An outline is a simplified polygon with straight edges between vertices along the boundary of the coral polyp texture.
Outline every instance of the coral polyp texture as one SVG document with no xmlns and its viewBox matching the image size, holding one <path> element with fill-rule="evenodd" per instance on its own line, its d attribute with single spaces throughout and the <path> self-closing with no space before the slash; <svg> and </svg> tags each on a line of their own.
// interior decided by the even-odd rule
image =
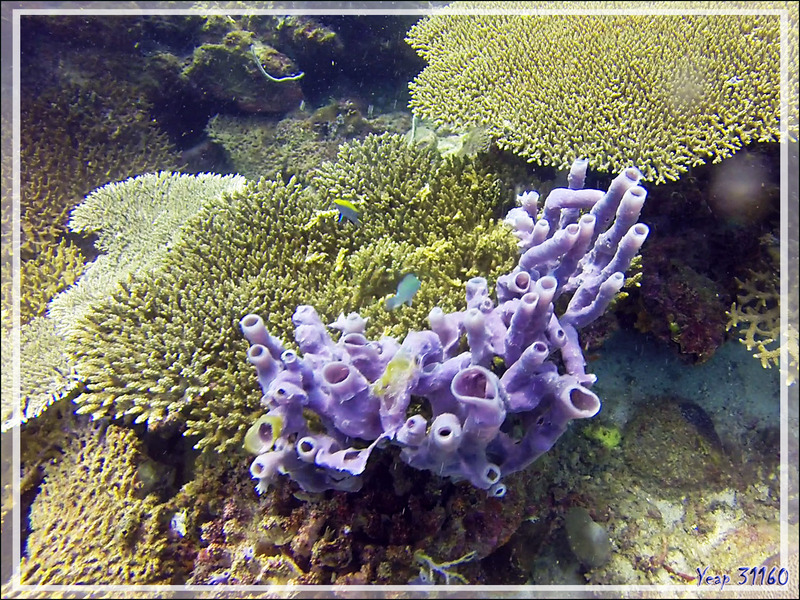
<svg viewBox="0 0 800 600">
<path fill-rule="evenodd" d="M 328 326 L 342 332 L 336 343 L 313 306 L 300 305 L 292 316 L 298 353 L 270 334 L 260 316 L 251 313 L 241 319 L 242 332 L 251 344 L 248 355 L 264 394 L 261 404 L 269 410 L 248 430 L 244 447 L 257 455 L 250 468 L 261 493 L 281 474 L 287 474 L 306 491 L 359 490 L 369 456 L 377 446 L 391 442 L 401 446 L 400 458 L 408 464 L 457 481 L 465 480 L 499 498 L 507 491 L 502 477 L 523 469 L 551 447 L 573 419 L 592 418 L 600 409 L 600 400 L 591 390 L 596 376 L 587 373 L 577 330 L 601 316 L 625 281 L 624 273 L 648 235 L 648 226 L 637 222 L 646 197 L 639 170 L 628 168 L 612 181 L 607 191 L 583 189 L 587 160 L 573 162 L 567 188 L 553 189 L 539 212 L 537 193 L 528 191 L 517 198 L 520 206 L 509 211 L 506 221 L 518 239 L 521 255 L 515 269 L 497 278 L 495 303 L 485 278 L 473 277 L 466 284 L 466 309 L 449 313 L 435 306 L 428 315 L 430 330 L 408 332 L 402 344 L 389 335 L 372 342 L 365 335 L 365 320 L 357 313 L 344 314 Z"/>
<path fill-rule="evenodd" d="M 95 246 L 100 253 L 77 283 L 53 299 L 48 310 L 60 330 L 68 334 L 72 331 L 75 322 L 96 303 L 103 299 L 131 274 L 149 269 L 180 239 L 183 224 L 204 206 L 218 200 L 222 195 L 244 188 L 245 179 L 240 176 L 223 176 L 206 173 L 193 175 L 165 172 L 158 172 L 133 177 L 117 183 L 110 183 L 95 190 L 70 212 L 69 226 L 71 231 L 85 234 L 96 233 L 98 237 Z"/>
<path fill-rule="evenodd" d="M 167 584 L 172 582 L 173 566 L 166 558 L 168 544 L 165 508 L 146 485 L 145 471 L 152 468 L 143 453 L 143 447 L 133 431 L 112 426 L 90 427 L 81 431 L 66 446 L 64 455 L 47 466 L 43 485 L 31 508 L 30 519 L 31 532 L 20 568 L 20 582 L 25 585 L 48 584 Z"/>
<path fill-rule="evenodd" d="M 69 210 L 96 186 L 151 170 L 173 168 L 177 162 L 177 155 L 166 135 L 155 124 L 149 115 L 150 106 L 131 85 L 104 77 L 94 81 L 94 85 L 85 89 L 71 84 L 61 85 L 40 95 L 32 94 L 32 99 L 22 104 L 20 158 L 21 257 L 26 260 L 47 246 L 56 244 L 65 233 Z"/>
<path fill-rule="evenodd" d="M 421 20 L 408 33 L 407 40 L 429 64 L 410 85 L 412 108 L 418 116 L 459 129 L 484 126 L 499 146 L 538 164 L 566 168 L 577 157 L 589 155 L 591 168 L 615 172 L 635 164 L 650 182 L 674 181 L 691 166 L 723 160 L 750 142 L 778 140 L 780 129 L 780 15 L 618 14 L 536 14 L 537 9 L 578 11 L 582 8 L 631 8 L 631 3 L 610 3 L 504 2 L 493 7 L 531 12 L 527 14 L 488 15 L 494 5 L 486 3 L 453 3 L 452 9 L 471 9 L 475 14 L 437 14 Z M 674 8 L 674 3 L 648 3 L 639 9 Z M 788 129 L 797 134 L 797 113 L 791 109 Z M 794 84 L 789 89 L 796 100 L 796 68 L 793 64 Z M 789 12 L 796 22 L 796 7 Z"/>
</svg>

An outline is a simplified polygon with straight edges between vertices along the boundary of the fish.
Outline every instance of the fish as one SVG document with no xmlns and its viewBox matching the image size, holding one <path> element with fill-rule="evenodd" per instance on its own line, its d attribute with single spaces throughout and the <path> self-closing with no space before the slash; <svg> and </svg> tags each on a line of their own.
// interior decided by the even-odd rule
<svg viewBox="0 0 800 600">
<path fill-rule="evenodd" d="M 336 199 L 333 202 L 339 212 L 338 222 L 341 223 L 343 219 L 346 219 L 352 223 L 357 227 L 359 226 L 359 218 L 360 214 L 354 204 L 348 200 Z"/>
<path fill-rule="evenodd" d="M 393 296 L 387 299 L 385 303 L 387 310 L 393 310 L 405 302 L 411 307 L 413 297 L 420 288 L 421 283 L 415 274 L 407 274 L 402 278 L 397 287 L 397 293 Z"/>
</svg>

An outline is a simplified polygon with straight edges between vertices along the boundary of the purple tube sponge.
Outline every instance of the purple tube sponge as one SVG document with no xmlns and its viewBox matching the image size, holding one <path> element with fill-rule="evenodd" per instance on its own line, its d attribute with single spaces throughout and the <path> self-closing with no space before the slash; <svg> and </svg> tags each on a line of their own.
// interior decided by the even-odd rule
<svg viewBox="0 0 800 600">
<path fill-rule="evenodd" d="M 307 491 L 358 490 L 371 453 L 389 442 L 401 447 L 400 458 L 413 468 L 426 469 L 455 481 L 465 480 L 499 498 L 507 492 L 502 478 L 526 467 L 554 444 L 573 420 L 593 417 L 601 408 L 600 400 L 591 389 L 596 377 L 587 372 L 578 331 L 601 315 L 624 284 L 626 271 L 650 231 L 637 221 L 646 197 L 637 169 L 629 168 L 614 179 L 607 191 L 583 189 L 587 161 L 576 161 L 568 176 L 568 188 L 553 189 L 539 211 L 538 194 L 529 191 L 518 197 L 519 206 L 510 211 L 505 221 L 519 241 L 521 256 L 515 270 L 498 278 L 494 299 L 484 278 L 477 277 L 467 281 L 464 311 L 449 313 L 435 307 L 429 315 L 430 330 L 410 332 L 401 344 L 389 336 L 373 342 L 364 335 L 366 321 L 356 313 L 341 314 L 329 327 L 340 331 L 336 342 L 312 306 L 299 306 L 293 317 L 298 354 L 270 335 L 258 315 L 246 315 L 240 326 L 250 345 L 247 358 L 254 366 L 264 394 L 262 402 L 267 411 L 248 432 L 244 447 L 257 456 L 250 467 L 260 492 L 285 473 Z M 417 412 L 419 402 L 426 402 L 431 422 Z M 314 414 L 314 428 L 309 427 L 308 414 Z"/>
</svg>

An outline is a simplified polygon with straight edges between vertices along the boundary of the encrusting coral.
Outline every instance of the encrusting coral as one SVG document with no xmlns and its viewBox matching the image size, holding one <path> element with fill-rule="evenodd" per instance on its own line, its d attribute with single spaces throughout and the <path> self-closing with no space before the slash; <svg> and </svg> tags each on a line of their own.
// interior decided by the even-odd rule
<svg viewBox="0 0 800 600">
<path fill-rule="evenodd" d="M 613 15 L 556 14 L 487 15 L 493 8 L 485 3 L 454 3 L 453 8 L 478 10 L 478 14 L 443 14 L 426 17 L 409 31 L 407 40 L 429 64 L 410 85 L 412 107 L 419 116 L 456 128 L 485 127 L 499 146 L 540 164 L 566 168 L 577 158 L 589 156 L 591 168 L 616 172 L 633 164 L 653 183 L 676 179 L 691 166 L 724 159 L 752 141 L 778 140 L 780 125 L 780 19 L 778 15 Z M 527 10 L 548 9 L 575 11 L 581 7 L 572 2 L 504 3 L 494 8 Z M 631 8 L 630 3 L 603 3 L 599 8 Z M 791 112 L 790 131 L 796 132 L 797 113 Z M 797 7 L 790 12 L 796 24 Z M 651 2 L 641 8 L 655 8 Z M 796 73 L 793 94 L 796 98 Z"/>
<path fill-rule="evenodd" d="M 110 425 L 89 427 L 82 431 L 68 444 L 62 457 L 47 467 L 44 483 L 32 507 L 30 516 L 31 530 L 21 565 L 21 583 L 26 585 L 43 584 L 171 584 L 173 564 L 165 558 L 168 546 L 165 507 L 148 488 L 143 472 L 147 467 L 140 442 L 133 431 Z"/>
<path fill-rule="evenodd" d="M 80 323 L 72 343 L 79 371 L 87 380 L 88 391 L 78 398 L 82 414 L 132 416 L 152 429 L 187 423 L 186 435 L 198 435 L 198 448 L 212 447 L 220 451 L 241 446 L 244 434 L 259 409 L 260 392 L 246 361 L 246 346 L 238 326 L 242 314 L 261 313 L 273 333 L 290 340 L 292 313 L 297 305 L 312 302 L 324 308 L 320 314 L 330 323 L 343 313 L 358 310 L 370 317 L 367 330 L 372 334 L 405 332 L 422 326 L 433 305 L 451 309 L 463 294 L 464 283 L 479 271 L 491 280 L 512 265 L 518 251 L 509 230 L 491 217 L 504 198 L 494 176 L 464 160 L 442 159 L 435 151 L 409 148 L 400 135 L 382 135 L 342 146 L 337 163 L 322 168 L 313 179 L 313 190 L 292 182 L 260 180 L 233 194 L 231 200 L 205 207 L 164 257 L 161 266 L 149 275 L 136 276 L 91 310 Z M 382 301 L 393 293 L 404 271 L 414 271 L 423 283 L 411 306 L 388 312 Z M 336 222 L 335 198 L 357 203 L 362 226 Z"/>
</svg>

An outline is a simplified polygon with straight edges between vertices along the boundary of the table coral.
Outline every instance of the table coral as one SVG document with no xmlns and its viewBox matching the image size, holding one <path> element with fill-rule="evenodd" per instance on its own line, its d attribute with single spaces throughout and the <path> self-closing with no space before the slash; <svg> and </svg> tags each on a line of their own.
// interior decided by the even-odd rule
<svg viewBox="0 0 800 600">
<path fill-rule="evenodd" d="M 44 483 L 32 507 L 30 517 L 31 529 L 21 567 L 21 584 L 170 584 L 173 566 L 165 558 L 168 546 L 163 506 L 153 494 L 148 493 L 140 481 L 139 472 L 145 462 L 141 443 L 132 431 L 111 425 L 86 428 L 72 439 L 61 458 L 47 467 Z"/>
<path fill-rule="evenodd" d="M 407 40 L 429 64 L 410 85 L 412 107 L 419 116 L 459 128 L 485 126 L 500 146 L 539 164 L 567 168 L 576 157 L 590 156 L 592 168 L 616 172 L 629 165 L 638 166 L 649 181 L 675 180 L 691 166 L 726 158 L 751 141 L 778 140 L 780 109 L 779 63 L 780 20 L 778 15 L 636 15 L 529 14 L 486 15 L 493 8 L 481 2 L 476 15 L 441 14 L 427 17 L 410 29 Z M 536 9 L 577 10 L 581 5 L 560 2 L 520 3 L 495 4 L 496 8 L 532 11 Z M 589 8 L 631 8 L 631 3 L 593 3 Z M 791 111 L 790 130 L 797 132 L 797 113 Z M 793 64 L 793 98 L 797 98 L 796 68 Z M 454 3 L 453 8 L 476 8 L 472 3 Z M 797 10 L 794 6 L 789 13 L 796 29 Z M 774 3 L 776 8 L 787 8 L 789 3 Z M 648 3 L 642 7 L 650 9 L 660 6 Z"/>
<path fill-rule="evenodd" d="M 215 201 L 224 194 L 240 189 L 244 184 L 244 178 L 239 176 L 223 176 L 205 173 L 190 175 L 166 172 L 160 172 L 133 177 L 121 182 L 104 185 L 91 193 L 70 212 L 69 228 L 73 232 L 98 235 L 95 246 L 100 254 L 88 267 L 85 273 L 76 284 L 53 299 L 48 310 L 60 331 L 69 336 L 75 323 L 93 304 L 106 297 L 118 283 L 126 280 L 131 274 L 152 268 L 180 237 L 183 225 L 204 206 Z"/>
<path fill-rule="evenodd" d="M 77 374 L 75 356 L 68 350 L 68 342 L 80 317 L 103 299 L 132 273 L 150 269 L 180 234 L 182 224 L 204 204 L 231 190 L 240 188 L 245 180 L 241 177 L 205 174 L 189 175 L 170 173 L 144 175 L 104 186 L 89 195 L 84 202 L 73 210 L 70 225 L 73 231 L 98 232 L 96 248 L 102 254 L 91 263 L 78 281 L 55 297 L 48 305 L 48 315 L 23 324 L 20 331 L 21 375 L 21 421 L 35 417 L 53 403 L 79 387 L 81 379 Z M 3 431 L 19 422 L 12 417 L 12 345 L 3 344 L 3 385 L 2 425 Z M 56 275 L 61 280 L 49 285 L 62 287 L 70 275 L 75 276 L 77 266 Z M 50 252 L 45 250 L 31 260 L 33 265 L 50 257 Z M 47 270 L 41 269 L 37 280 L 48 283 Z M 36 297 L 33 291 L 24 290 L 23 300 Z M 31 269 L 23 267 L 22 276 L 27 278 Z M 47 289 L 40 286 L 40 294 Z"/>
<path fill-rule="evenodd" d="M 46 317 L 38 317 L 20 328 L 20 380 L 19 384 L 20 400 L 20 415 L 14 416 L 13 355 L 13 344 L 2 343 L 2 411 L 0 415 L 3 432 L 20 423 L 36 417 L 54 403 L 80 388 L 81 382 L 75 369 L 74 359 L 66 353 L 64 339 L 57 331 L 53 320 Z M 4 342 L 7 335 L 4 331 Z"/>
<path fill-rule="evenodd" d="M 298 303 L 319 302 L 329 323 L 340 314 L 360 310 L 369 318 L 369 332 L 402 332 L 421 324 L 433 305 L 454 306 L 463 293 L 463 283 L 478 270 L 492 278 L 510 267 L 517 252 L 510 230 L 492 218 L 494 210 L 503 202 L 501 189 L 490 171 L 465 160 L 445 160 L 434 151 L 409 148 L 401 136 L 385 135 L 343 145 L 337 162 L 322 168 L 312 180 L 313 190 L 292 181 L 253 181 L 226 201 L 205 210 L 152 274 L 135 277 L 89 311 L 73 342 L 80 374 L 86 378 L 89 391 L 80 397 L 81 411 L 97 415 L 132 416 L 152 429 L 186 423 L 186 435 L 198 435 L 198 448 L 238 449 L 259 405 L 256 383 L 246 362 L 246 345 L 238 340 L 241 315 L 251 312 L 263 313 L 272 332 L 288 339 L 291 330 L 290 317 Z M 394 292 L 399 273 L 412 268 L 423 282 L 413 306 L 387 312 L 382 301 Z M 362 227 L 337 224 L 333 198 L 354 199 L 360 206 Z"/>
</svg>

